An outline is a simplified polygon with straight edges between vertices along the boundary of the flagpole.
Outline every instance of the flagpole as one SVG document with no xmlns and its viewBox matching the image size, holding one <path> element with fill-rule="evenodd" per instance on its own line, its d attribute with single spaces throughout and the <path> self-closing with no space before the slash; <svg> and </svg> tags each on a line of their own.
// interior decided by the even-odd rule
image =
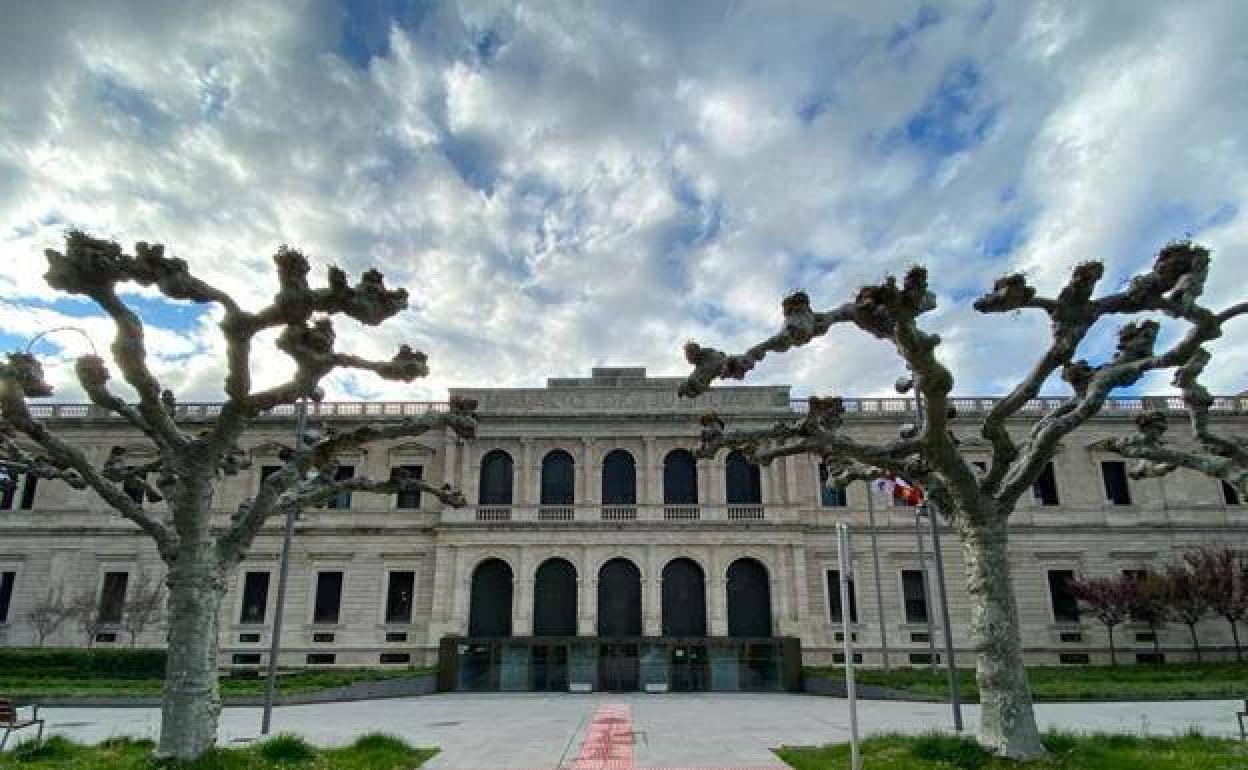
<svg viewBox="0 0 1248 770">
<path fill-rule="evenodd" d="M 859 746 L 856 685 L 854 672 L 852 622 L 850 611 L 849 582 L 852 578 L 852 553 L 850 547 L 850 534 L 848 526 L 844 521 L 837 524 L 839 569 L 839 586 L 845 679 L 849 710 L 851 757 L 851 770 L 861 770 L 863 765 Z"/>
<path fill-rule="evenodd" d="M 873 504 L 874 491 L 872 483 L 866 483 L 868 526 L 872 552 L 874 581 L 882 658 L 882 664 L 885 671 L 891 671 L 887 638 L 887 625 L 882 596 L 882 586 L 877 533 L 875 523 Z"/>
</svg>

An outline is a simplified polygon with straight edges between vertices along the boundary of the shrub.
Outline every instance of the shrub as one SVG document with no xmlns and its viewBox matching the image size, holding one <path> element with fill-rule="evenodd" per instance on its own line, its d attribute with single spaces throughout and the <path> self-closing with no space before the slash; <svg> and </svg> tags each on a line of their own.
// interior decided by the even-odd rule
<svg viewBox="0 0 1248 770">
<path fill-rule="evenodd" d="M 352 749 L 363 752 L 376 753 L 407 753 L 413 750 L 405 741 L 396 736 L 383 733 L 370 733 L 360 737 L 351 745 Z"/>
<path fill-rule="evenodd" d="M 293 734 L 280 734 L 256 746 L 256 751 L 261 757 L 271 763 L 294 763 L 308 761 L 315 756 L 316 750 L 301 737 Z"/>
<path fill-rule="evenodd" d="M 31 762 L 47 760 L 57 760 L 62 761 L 70 759 L 79 751 L 79 746 L 63 736 L 55 735 L 47 738 L 41 742 L 37 742 L 33 739 L 22 742 L 12 749 L 12 757 L 21 762 Z"/>
<path fill-rule="evenodd" d="M 166 656 L 164 649 L 129 649 L 31 648 L 0 648 L 0 670 L 9 675 L 33 678 L 80 678 L 103 677 L 114 679 L 134 679 L 163 678 Z"/>
<path fill-rule="evenodd" d="M 917 738 L 911 750 L 914 756 L 921 759 L 944 762 L 963 770 L 978 770 L 986 766 L 991 758 L 991 754 L 975 740 L 969 737 L 930 733 Z"/>
</svg>

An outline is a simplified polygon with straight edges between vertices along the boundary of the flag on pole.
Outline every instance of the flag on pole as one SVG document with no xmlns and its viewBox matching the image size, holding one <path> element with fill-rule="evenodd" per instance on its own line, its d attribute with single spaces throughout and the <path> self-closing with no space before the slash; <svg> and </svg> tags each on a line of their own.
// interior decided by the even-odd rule
<svg viewBox="0 0 1248 770">
<path fill-rule="evenodd" d="M 876 490 L 887 495 L 891 495 L 894 499 L 907 505 L 916 506 L 922 502 L 923 497 L 922 492 L 919 488 L 892 474 L 874 480 L 873 485 Z"/>
</svg>

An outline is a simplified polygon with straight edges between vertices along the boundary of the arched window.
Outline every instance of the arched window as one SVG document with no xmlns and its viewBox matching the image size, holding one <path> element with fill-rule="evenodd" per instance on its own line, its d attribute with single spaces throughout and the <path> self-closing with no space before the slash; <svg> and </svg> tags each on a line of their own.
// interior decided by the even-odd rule
<svg viewBox="0 0 1248 770">
<path fill-rule="evenodd" d="M 577 632 L 577 573 L 575 567 L 565 559 L 551 558 L 542 563 L 536 571 L 534 589 L 534 636 L 575 636 Z"/>
<path fill-rule="evenodd" d="M 604 505 L 636 505 L 636 473 L 634 457 L 624 449 L 616 449 L 608 453 L 603 459 L 601 500 Z"/>
<path fill-rule="evenodd" d="M 486 453 L 482 459 L 480 470 L 478 504 L 483 505 L 511 505 L 513 491 L 513 462 L 511 457 L 505 450 L 495 449 Z"/>
<path fill-rule="evenodd" d="M 726 470 L 726 501 L 730 504 L 761 504 L 761 486 L 759 466 L 748 461 L 740 450 L 733 450 L 727 457 L 725 462 Z"/>
<path fill-rule="evenodd" d="M 540 505 L 572 505 L 574 501 L 575 478 L 574 473 L 574 461 L 571 455 L 562 450 L 553 450 L 544 456 L 542 463 Z"/>
<path fill-rule="evenodd" d="M 599 637 L 617 637 L 640 636 L 642 628 L 640 570 L 630 561 L 623 558 L 616 558 L 605 563 L 600 569 L 598 579 L 598 610 L 597 629 Z"/>
<path fill-rule="evenodd" d="M 768 637 L 772 634 L 769 578 L 765 566 L 752 558 L 742 558 L 733 562 L 728 569 L 726 590 L 727 598 L 728 632 L 729 637 Z"/>
<path fill-rule="evenodd" d="M 471 584 L 469 620 L 469 635 L 473 637 L 506 637 L 511 635 L 513 575 L 510 565 L 499 559 L 487 559 L 479 564 L 473 572 Z"/>
<path fill-rule="evenodd" d="M 663 496 L 665 504 L 694 504 L 698 502 L 696 461 L 692 453 L 685 449 L 677 449 L 668 453 L 664 460 L 664 485 Z"/>
<path fill-rule="evenodd" d="M 679 558 L 671 561 L 665 566 L 662 575 L 662 635 L 669 636 L 701 637 L 707 634 L 704 573 L 698 563 L 688 558 Z"/>
</svg>

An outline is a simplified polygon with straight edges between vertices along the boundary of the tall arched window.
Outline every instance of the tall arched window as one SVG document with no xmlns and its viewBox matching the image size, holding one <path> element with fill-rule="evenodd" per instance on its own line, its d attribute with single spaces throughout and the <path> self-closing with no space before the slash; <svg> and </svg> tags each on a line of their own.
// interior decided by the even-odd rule
<svg viewBox="0 0 1248 770">
<path fill-rule="evenodd" d="M 603 458 L 601 497 L 603 505 L 636 505 L 636 474 L 634 457 L 627 451 L 622 449 L 614 449 Z"/>
<path fill-rule="evenodd" d="M 598 579 L 598 610 L 597 629 L 599 637 L 617 637 L 640 636 L 642 628 L 640 571 L 635 564 L 625 558 L 616 558 L 608 561 L 600 569 Z"/>
<path fill-rule="evenodd" d="M 769 577 L 766 567 L 753 558 L 742 558 L 733 562 L 728 569 L 726 591 L 727 597 L 728 635 L 732 637 L 769 637 L 772 633 Z"/>
<path fill-rule="evenodd" d="M 726 501 L 730 504 L 761 504 L 761 483 L 759 466 L 748 461 L 740 450 L 733 450 L 727 457 L 725 462 L 726 468 Z"/>
<path fill-rule="evenodd" d="M 506 637 L 511 635 L 513 576 L 510 566 L 504 561 L 495 558 L 483 561 L 473 570 L 470 594 L 469 635 L 473 637 Z"/>
<path fill-rule="evenodd" d="M 540 505 L 572 505 L 574 501 L 575 475 L 573 457 L 564 450 L 553 450 L 544 456 L 542 463 Z"/>
<path fill-rule="evenodd" d="M 677 449 L 668 453 L 664 460 L 664 485 L 663 496 L 665 504 L 696 504 L 698 501 L 696 460 L 691 452 L 685 449 Z"/>
<path fill-rule="evenodd" d="M 664 636 L 701 637 L 707 634 L 704 573 L 698 563 L 688 558 L 678 558 L 671 561 L 664 567 L 662 575 L 662 632 Z"/>
<path fill-rule="evenodd" d="M 505 450 L 495 449 L 486 453 L 482 458 L 480 470 L 478 504 L 483 505 L 511 505 L 513 492 L 513 462 L 511 457 Z"/>
<path fill-rule="evenodd" d="M 577 571 L 571 563 L 561 558 L 551 558 L 542 563 L 536 571 L 534 589 L 534 636 L 575 636 L 577 632 Z"/>
</svg>

